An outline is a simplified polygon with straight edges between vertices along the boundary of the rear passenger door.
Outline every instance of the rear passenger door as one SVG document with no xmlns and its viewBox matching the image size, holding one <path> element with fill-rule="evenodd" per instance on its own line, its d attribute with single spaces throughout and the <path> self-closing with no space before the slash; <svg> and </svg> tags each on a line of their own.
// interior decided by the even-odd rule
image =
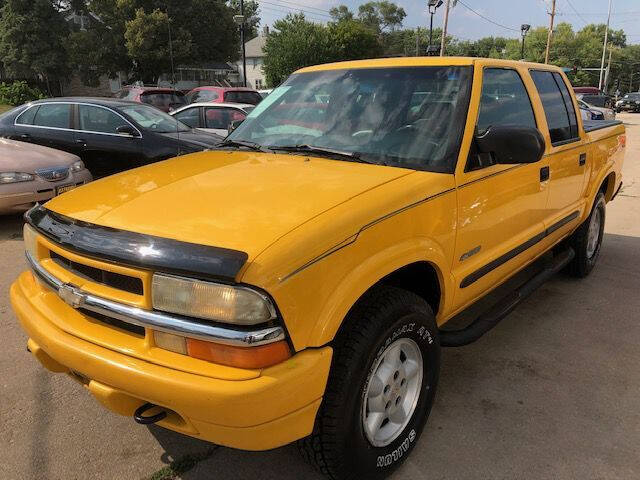
<svg viewBox="0 0 640 480">
<path fill-rule="evenodd" d="M 454 299 L 456 308 L 462 308 L 481 296 L 518 270 L 538 253 L 537 243 L 544 228 L 545 209 L 547 202 L 547 184 L 540 179 L 541 172 L 549 168 L 546 159 L 530 164 L 497 165 L 490 154 L 479 154 L 473 142 L 467 160 L 456 168 L 458 212 L 456 245 L 453 261 L 453 271 L 458 289 Z M 486 67 L 475 69 L 473 99 L 481 83 L 480 100 L 475 132 L 480 135 L 492 126 L 506 125 L 538 127 L 530 96 L 534 88 L 524 69 L 521 73 L 518 69 Z"/>
<path fill-rule="evenodd" d="M 548 148 L 549 170 L 548 174 L 549 194 L 547 206 L 547 227 L 554 229 L 561 225 L 568 225 L 577 218 L 583 204 L 584 180 L 587 160 L 587 146 L 581 136 L 575 106 L 563 77 L 557 72 L 531 70 L 531 76 L 538 91 L 544 112 L 549 133 L 544 131 Z"/>
<path fill-rule="evenodd" d="M 49 147 L 73 153 L 78 153 L 78 149 L 74 142 L 73 131 L 71 127 L 71 105 L 66 103 L 59 103 L 44 103 L 35 105 L 18 116 L 15 122 L 16 139 Z"/>
</svg>

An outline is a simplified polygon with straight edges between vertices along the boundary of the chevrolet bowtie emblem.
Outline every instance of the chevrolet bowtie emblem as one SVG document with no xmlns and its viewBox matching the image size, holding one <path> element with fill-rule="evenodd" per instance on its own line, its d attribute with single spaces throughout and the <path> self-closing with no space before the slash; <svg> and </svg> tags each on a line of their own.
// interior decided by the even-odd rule
<svg viewBox="0 0 640 480">
<path fill-rule="evenodd" d="M 73 286 L 68 284 L 61 285 L 58 290 L 58 294 L 63 301 L 72 307 L 77 308 L 81 307 L 84 303 L 84 295 L 81 293 Z"/>
</svg>

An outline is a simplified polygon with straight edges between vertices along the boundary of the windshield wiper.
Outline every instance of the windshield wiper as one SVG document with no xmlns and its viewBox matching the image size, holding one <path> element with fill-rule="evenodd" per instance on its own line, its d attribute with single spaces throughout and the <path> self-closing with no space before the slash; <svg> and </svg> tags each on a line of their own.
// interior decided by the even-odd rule
<svg viewBox="0 0 640 480">
<path fill-rule="evenodd" d="M 363 159 L 359 152 L 351 152 L 322 147 L 305 144 L 298 145 L 271 146 L 271 150 L 278 150 L 288 152 L 296 152 L 314 154 L 318 154 L 330 157 L 342 157 L 350 161 L 373 164 L 374 162 Z"/>
<path fill-rule="evenodd" d="M 245 147 L 255 151 L 265 152 L 269 152 L 269 149 L 257 143 L 249 141 L 239 140 L 235 140 L 227 139 L 216 146 L 221 147 Z"/>
</svg>

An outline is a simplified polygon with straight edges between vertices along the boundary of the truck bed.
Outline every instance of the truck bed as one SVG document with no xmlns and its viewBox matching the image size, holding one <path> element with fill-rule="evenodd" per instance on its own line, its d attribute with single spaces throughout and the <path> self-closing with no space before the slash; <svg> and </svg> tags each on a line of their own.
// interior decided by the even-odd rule
<svg viewBox="0 0 640 480">
<path fill-rule="evenodd" d="M 583 124 L 585 132 L 591 132 L 597 130 L 603 129 L 609 127 L 622 124 L 622 121 L 618 120 L 583 120 Z"/>
</svg>

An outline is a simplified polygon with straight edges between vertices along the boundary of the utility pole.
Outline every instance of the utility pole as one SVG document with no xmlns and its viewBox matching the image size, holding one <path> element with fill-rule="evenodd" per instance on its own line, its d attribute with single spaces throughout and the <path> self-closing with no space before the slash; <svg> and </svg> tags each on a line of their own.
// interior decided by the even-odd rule
<svg viewBox="0 0 640 480">
<path fill-rule="evenodd" d="M 606 53 L 606 49 L 608 40 L 608 33 L 610 22 L 612 4 L 612 0 L 609 0 L 608 13 L 605 35 L 604 40 L 603 50 L 601 64 L 599 83 L 599 89 L 602 90 L 603 86 L 602 87 L 603 80 L 604 66 Z"/>
<path fill-rule="evenodd" d="M 246 59 L 245 36 L 245 23 L 246 21 L 244 9 L 244 1 L 240 0 L 240 5 L 241 15 L 243 19 L 241 25 L 241 36 L 242 50 L 243 72 L 243 86 L 245 87 L 247 86 L 246 73 Z"/>
<path fill-rule="evenodd" d="M 605 74 L 604 83 L 604 88 L 605 94 L 608 90 L 608 78 L 609 80 L 611 62 L 613 46 L 609 44 L 609 54 L 608 63 Z"/>
<path fill-rule="evenodd" d="M 443 23 L 441 42 L 440 56 L 445 56 L 445 46 L 448 24 L 448 20 L 450 8 L 450 0 L 446 0 L 446 4 Z"/>
<path fill-rule="evenodd" d="M 555 14 L 556 6 L 556 0 L 553 0 L 552 5 L 552 10 L 550 14 L 550 24 L 548 33 L 546 49 L 545 54 L 545 64 L 548 64 L 549 60 L 549 55 L 552 38 L 553 32 Z"/>
<path fill-rule="evenodd" d="M 420 32 L 419 27 L 416 27 L 415 32 L 415 55 L 416 57 L 419 56 L 420 52 L 419 45 L 419 34 Z"/>
</svg>

